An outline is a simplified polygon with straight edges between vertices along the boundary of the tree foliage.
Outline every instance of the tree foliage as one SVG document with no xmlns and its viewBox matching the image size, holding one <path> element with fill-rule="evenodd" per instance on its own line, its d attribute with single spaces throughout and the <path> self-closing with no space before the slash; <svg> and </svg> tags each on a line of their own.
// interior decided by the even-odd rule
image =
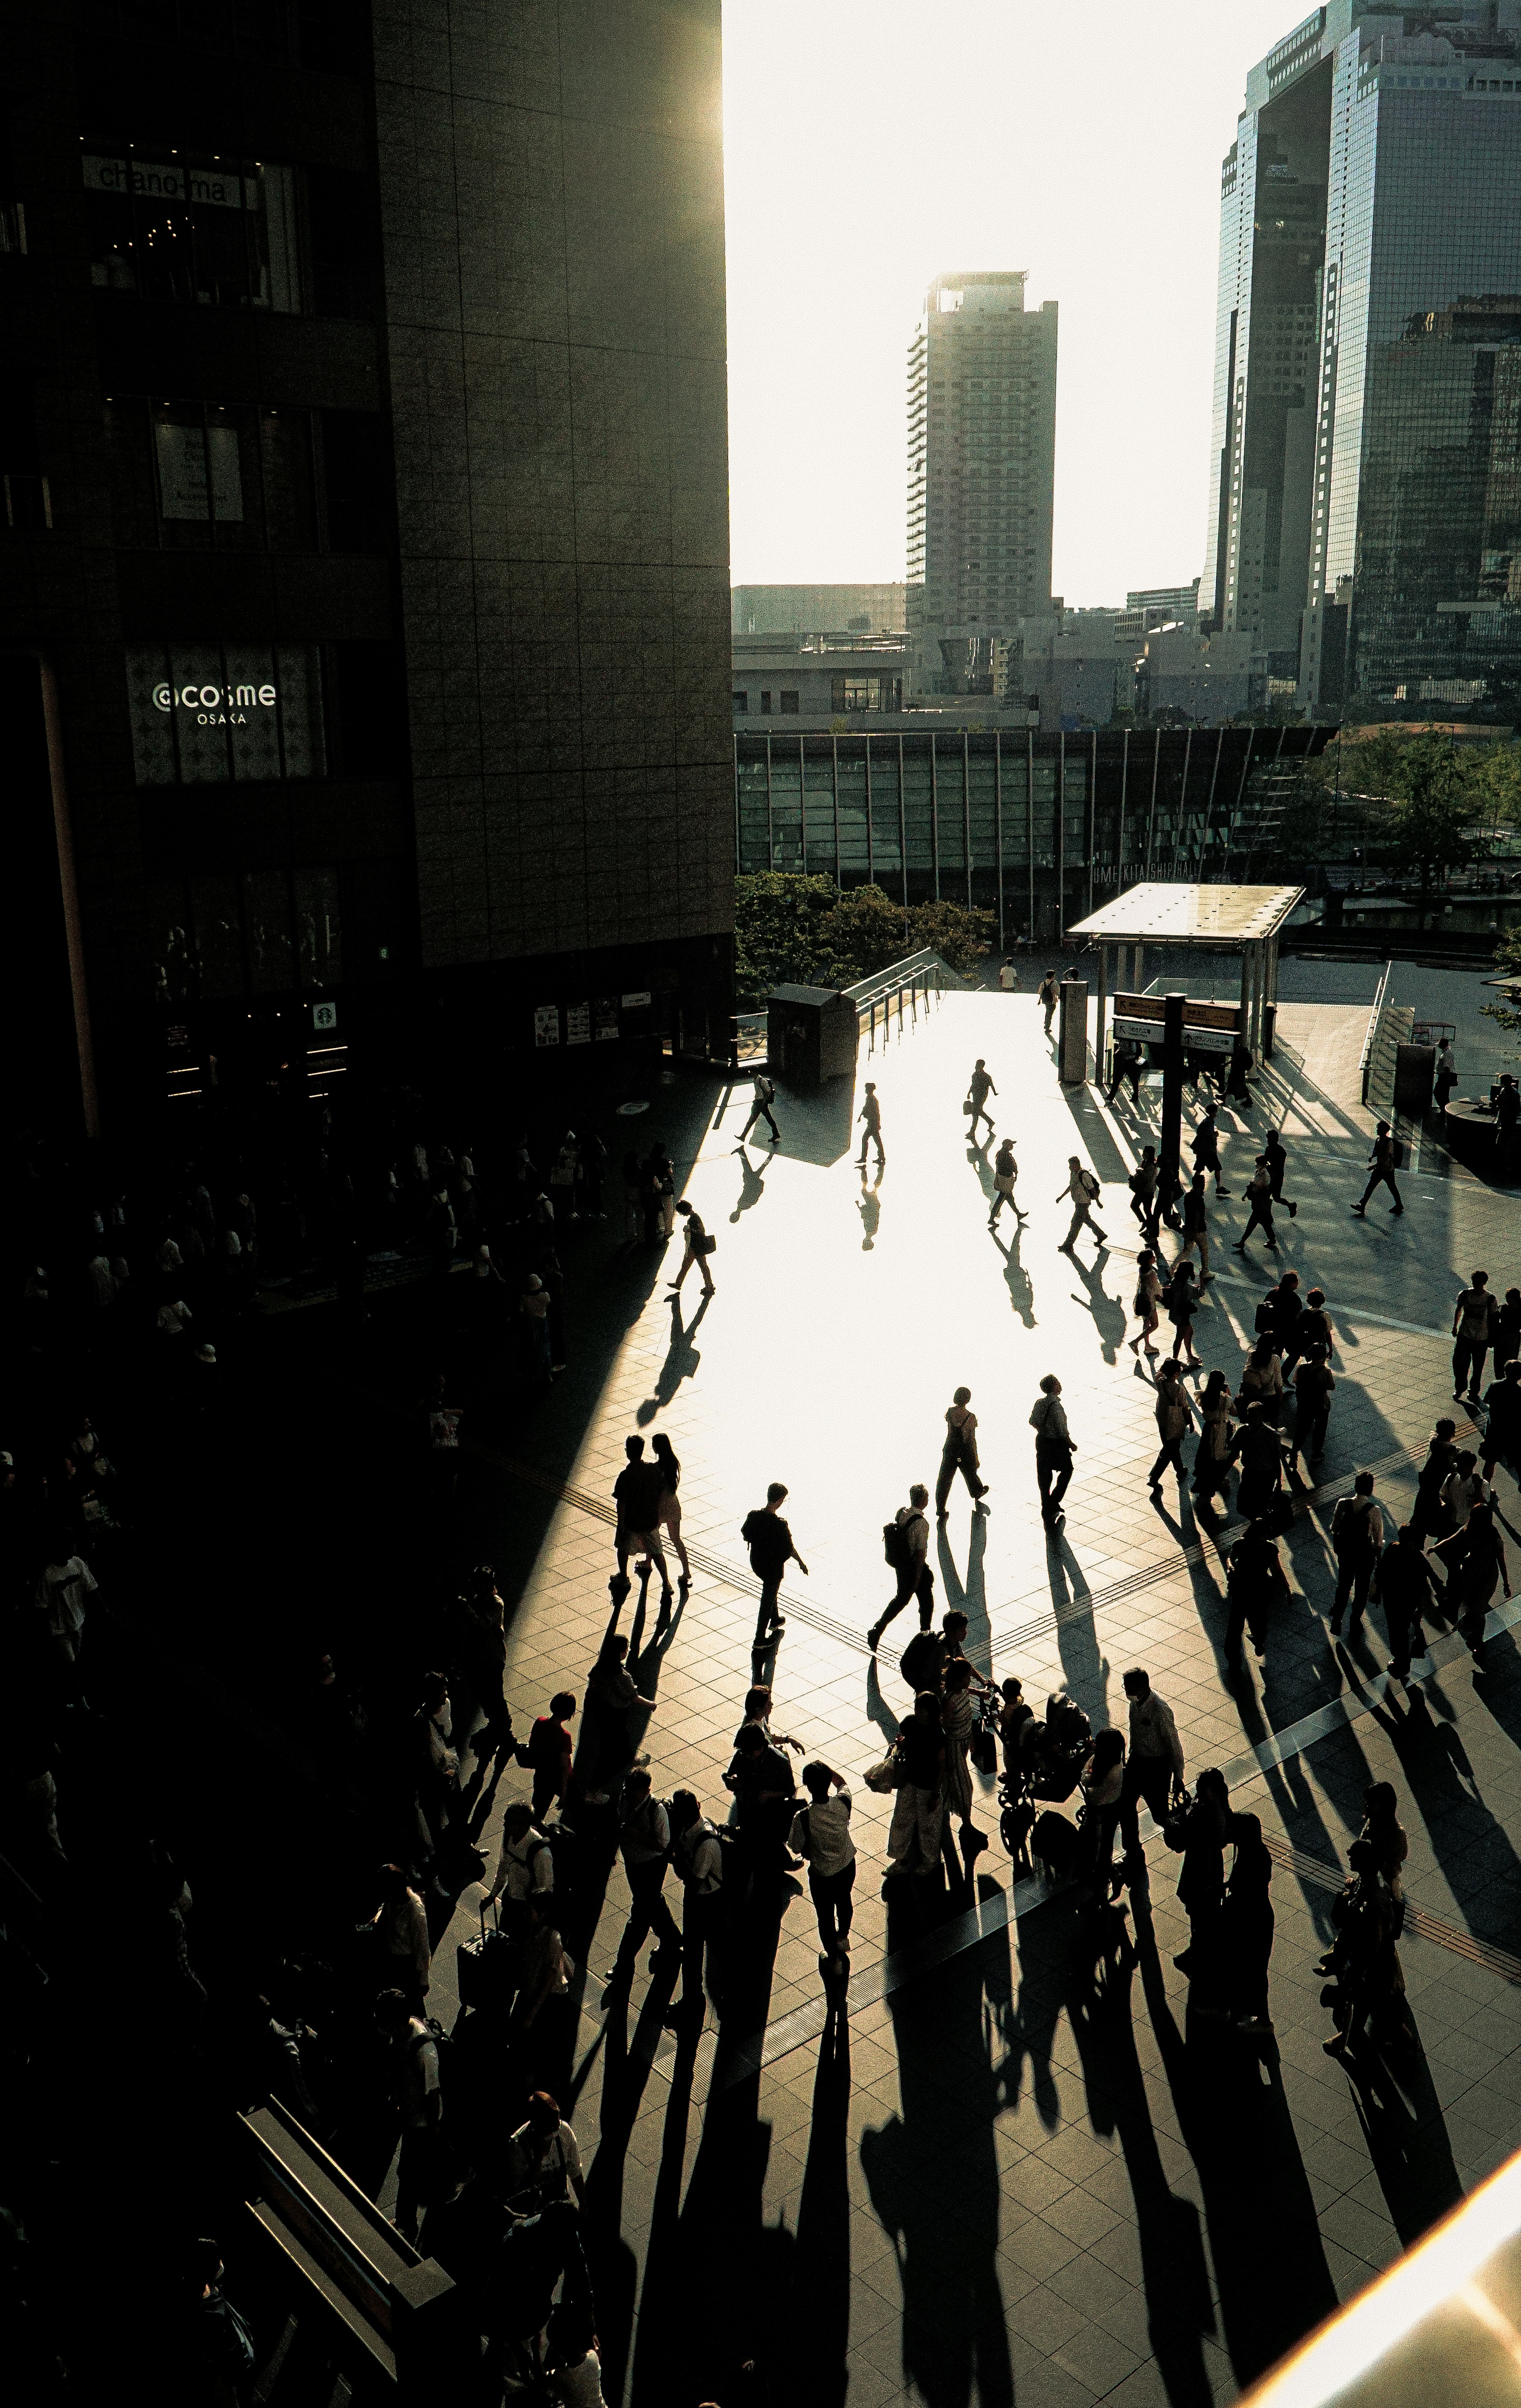
<svg viewBox="0 0 1521 2408">
<path fill-rule="evenodd" d="M 931 948 L 961 974 L 969 974 L 986 955 L 997 934 L 996 914 L 941 900 L 904 908 L 873 883 L 839 891 L 827 877 L 770 871 L 736 878 L 736 981 L 741 1002 L 755 1005 L 778 983 L 849 986 L 915 952 Z"/>
<path fill-rule="evenodd" d="M 1414 877 L 1425 894 L 1452 868 L 1468 866 L 1488 853 L 1490 843 L 1480 824 L 1495 817 L 1507 773 L 1495 758 L 1514 749 L 1462 746 L 1438 735 L 1409 736 L 1392 729 L 1382 730 L 1331 746 L 1303 772 L 1307 782 L 1341 809 L 1350 803 L 1363 816 L 1365 841 L 1391 867 Z M 1309 813 L 1302 830 L 1311 833 Z"/>
</svg>

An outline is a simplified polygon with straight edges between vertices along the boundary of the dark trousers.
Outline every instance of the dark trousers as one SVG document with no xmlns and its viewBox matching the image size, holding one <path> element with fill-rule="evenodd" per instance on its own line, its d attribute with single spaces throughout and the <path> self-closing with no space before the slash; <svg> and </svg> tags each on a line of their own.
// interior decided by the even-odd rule
<svg viewBox="0 0 1521 2408">
<path fill-rule="evenodd" d="M 761 1572 L 753 1565 L 762 1582 L 753 1647 L 758 1650 L 765 1645 L 770 1634 L 781 1622 L 779 1596 L 783 1568 L 772 1572 Z"/>
<path fill-rule="evenodd" d="M 1129 1080 L 1133 1103 L 1139 1106 L 1141 1079 L 1142 1067 L 1140 1062 L 1123 1062 L 1115 1068 L 1105 1099 L 1112 1106 L 1117 1090 L 1124 1082 Z"/>
<path fill-rule="evenodd" d="M 1339 1559 L 1339 1571 L 1331 1619 L 1333 1630 L 1339 1624 L 1350 1601 L 1352 1621 L 1356 1622 L 1364 1613 L 1378 1557 L 1371 1552 L 1359 1551 Z"/>
<path fill-rule="evenodd" d="M 1359 1202 L 1358 1211 L 1364 1210 L 1376 1188 L 1381 1184 L 1386 1185 L 1394 1198 L 1395 1209 L 1402 1210 L 1402 1201 L 1392 1172 L 1376 1168 L 1370 1175 Z"/>
<path fill-rule="evenodd" d="M 1141 1846 L 1137 1809 L 1139 1801 L 1145 1800 L 1154 1821 L 1159 1828 L 1168 1811 L 1174 1770 L 1169 1757 L 1131 1756 L 1125 1768 L 1119 1813 L 1121 1832 L 1126 1853 L 1139 1853 Z"/>
<path fill-rule="evenodd" d="M 839 1953 L 848 1939 L 853 1917 L 853 1894 L 855 1873 L 854 1859 L 832 1874 L 823 1874 L 810 1868 L 809 1887 L 818 1925 L 822 1953 L 830 1956 Z"/>
<path fill-rule="evenodd" d="M 1297 1414 L 1296 1431 L 1290 1460 L 1295 1463 L 1302 1454 L 1313 1462 L 1318 1459 L 1324 1451 L 1328 1423 L 1329 1404 L 1313 1414 Z"/>
<path fill-rule="evenodd" d="M 404 2130 L 398 2170 L 398 2186 L 395 2224 L 405 2238 L 415 2238 L 420 2209 L 429 2204 L 439 2187 L 442 2161 L 442 2145 L 439 2128 L 433 2125 Z"/>
<path fill-rule="evenodd" d="M 1266 1635 L 1265 1611 L 1267 1598 L 1260 1586 L 1249 1579 L 1237 1581 L 1227 1590 L 1227 1618 L 1224 1642 L 1227 1654 L 1233 1656 L 1239 1652 L 1243 1630 L 1249 1629 L 1254 1648 L 1261 1648 Z"/>
<path fill-rule="evenodd" d="M 769 1106 L 764 1103 L 756 1102 L 741 1132 L 740 1143 L 748 1137 L 751 1130 L 762 1117 L 766 1120 L 773 1140 L 779 1141 L 780 1134 Z"/>
<path fill-rule="evenodd" d="M 918 1600 L 920 1629 L 929 1629 L 933 1612 L 934 1575 L 926 1562 L 913 1573 L 900 1572 L 897 1592 L 879 1618 L 878 1629 L 883 1628 L 911 1601 Z"/>
<path fill-rule="evenodd" d="M 1261 1227 L 1270 1245 L 1277 1245 L 1273 1226 L 1270 1193 L 1260 1194 L 1254 1198 L 1250 1217 L 1237 1246 L 1244 1246 L 1256 1227 Z"/>
<path fill-rule="evenodd" d="M 683 1907 L 682 2004 L 688 2007 L 701 2004 L 704 1993 L 704 1965 L 706 1956 L 708 1982 L 716 2004 L 720 2001 L 722 1976 L 720 1962 L 720 1928 L 724 1907 L 723 1890 L 705 1896 L 687 1891 Z"/>
<path fill-rule="evenodd" d="M 1471 1397 L 1476 1393 L 1483 1376 L 1485 1358 L 1488 1351 L 1488 1340 L 1472 1340 L 1460 1335 L 1454 1345 L 1453 1369 L 1455 1395 Z"/>
<path fill-rule="evenodd" d="M 1181 1489 L 1185 1476 L 1181 1455 L 1182 1436 L 1176 1439 L 1163 1441 L 1149 1475 L 1151 1485 L 1158 1484 L 1165 1469 L 1170 1465 L 1177 1476 Z"/>
<path fill-rule="evenodd" d="M 936 1505 L 938 1513 L 945 1512 L 951 1486 L 955 1474 L 959 1470 L 973 1499 L 979 1499 L 985 1492 L 975 1464 L 960 1447 L 943 1451 L 936 1489 Z"/>
<path fill-rule="evenodd" d="M 1219 1155 L 1206 1156 L 1196 1154 L 1194 1157 L 1195 1169 L 1213 1179 L 1217 1196 L 1223 1191 Z"/>
<path fill-rule="evenodd" d="M 878 1165 L 884 1164 L 885 1159 L 880 1129 L 868 1125 L 863 1136 L 861 1152 L 858 1162 L 863 1168 L 866 1163 L 868 1144 L 875 1144 Z"/>
<path fill-rule="evenodd" d="M 1070 1453 L 1046 1455 L 1038 1449 L 1036 1457 L 1038 1481 L 1040 1492 L 1042 1519 L 1049 1525 L 1055 1518 L 1071 1479 L 1073 1467 Z"/>
<path fill-rule="evenodd" d="M 629 1916 L 618 1949 L 618 1967 L 631 1971 L 634 1960 L 646 1937 L 653 1930 L 659 1946 L 682 1947 L 682 1934 L 664 1895 L 666 1865 L 662 1859 L 652 1863 L 625 1867 L 631 1896 Z"/>
<path fill-rule="evenodd" d="M 1390 1671 L 1398 1678 L 1408 1674 L 1413 1654 L 1426 1652 L 1425 1633 L 1419 1612 L 1413 1612 L 1404 1605 L 1385 1598 L 1384 1603 L 1390 1647 Z"/>
</svg>

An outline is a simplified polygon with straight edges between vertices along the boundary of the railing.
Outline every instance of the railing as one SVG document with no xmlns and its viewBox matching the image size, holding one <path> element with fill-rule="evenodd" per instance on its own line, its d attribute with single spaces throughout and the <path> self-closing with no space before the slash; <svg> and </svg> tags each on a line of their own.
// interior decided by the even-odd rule
<svg viewBox="0 0 1521 2408">
<path fill-rule="evenodd" d="M 912 1020 L 917 1022 L 920 994 L 924 995 L 926 1010 L 930 995 L 967 989 L 973 983 L 954 971 L 934 951 L 923 950 L 841 991 L 857 1004 L 858 1024 L 866 1025 L 869 1051 L 874 1048 L 880 1012 L 884 1034 L 896 1002 L 900 1030 L 906 996 Z"/>
<path fill-rule="evenodd" d="M 1365 1106 L 1369 1100 L 1370 1072 L 1374 1048 L 1386 992 L 1393 968 L 1392 961 L 1386 960 L 1375 995 L 1365 1036 L 1360 1061 L 1360 1094 Z"/>
<path fill-rule="evenodd" d="M 1415 1021 L 1413 1007 L 1393 1005 L 1385 999 L 1392 966 L 1389 962 L 1381 980 L 1364 1044 L 1361 1069 L 1362 1103 L 1376 1113 L 1386 1114 L 1393 1110 L 1399 1044 L 1410 1040 Z"/>
</svg>

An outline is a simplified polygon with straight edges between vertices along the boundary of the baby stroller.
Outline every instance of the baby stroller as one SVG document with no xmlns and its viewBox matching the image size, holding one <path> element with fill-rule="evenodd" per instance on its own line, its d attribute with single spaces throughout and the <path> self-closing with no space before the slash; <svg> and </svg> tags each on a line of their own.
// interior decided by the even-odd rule
<svg viewBox="0 0 1521 2408">
<path fill-rule="evenodd" d="M 1017 1756 L 999 1781 L 1000 1837 L 1010 1856 L 1027 1860 L 1029 1841 L 1043 1802 L 1058 1805 L 1071 1795 L 1091 1747 L 1091 1725 L 1086 1713 L 1063 1691 L 1050 1697 L 1044 1721 L 1032 1717 L 1019 1730 Z"/>
</svg>

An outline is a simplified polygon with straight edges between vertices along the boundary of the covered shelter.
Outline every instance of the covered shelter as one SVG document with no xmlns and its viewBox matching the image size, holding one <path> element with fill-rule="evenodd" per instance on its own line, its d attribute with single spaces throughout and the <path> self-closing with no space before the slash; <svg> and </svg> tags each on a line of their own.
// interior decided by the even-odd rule
<svg viewBox="0 0 1521 2408">
<path fill-rule="evenodd" d="M 1265 1008 L 1276 998 L 1279 939 L 1283 929 L 1306 891 L 1300 886 L 1167 883 L 1139 883 L 1069 929 L 1068 936 L 1086 939 L 1099 952 L 1095 1061 L 1102 1066 L 1108 997 L 1124 988 L 1136 995 L 1143 992 L 1147 950 L 1205 950 L 1240 959 L 1241 1031 L 1243 1043 L 1255 1058 L 1262 1054 Z M 1111 980 L 1110 949 L 1116 954 Z"/>
</svg>

